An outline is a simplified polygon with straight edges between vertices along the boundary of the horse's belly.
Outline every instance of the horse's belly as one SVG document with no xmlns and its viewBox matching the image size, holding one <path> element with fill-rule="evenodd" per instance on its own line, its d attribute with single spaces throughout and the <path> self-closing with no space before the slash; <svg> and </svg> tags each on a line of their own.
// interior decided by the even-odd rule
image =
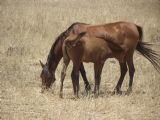
<svg viewBox="0 0 160 120">
<path fill-rule="evenodd" d="M 84 56 L 83 54 L 82 61 L 85 62 L 94 62 L 95 61 L 95 57 L 94 57 L 90 54 L 91 55 L 86 55 L 86 52 Z"/>
<path fill-rule="evenodd" d="M 84 53 L 82 59 L 82 61 L 87 62 L 93 62 L 102 61 L 106 59 L 107 57 L 108 52 L 107 54 L 106 51 L 107 50 L 100 49 L 99 50 L 88 52 L 89 51 L 85 52 Z"/>
<path fill-rule="evenodd" d="M 83 49 L 84 50 L 82 60 L 85 62 L 93 62 L 102 61 L 106 59 L 110 53 L 111 51 L 109 47 L 108 46 L 107 42 L 102 39 L 95 38 L 88 40 L 87 41 L 86 39 L 83 45 L 84 46 Z"/>
</svg>

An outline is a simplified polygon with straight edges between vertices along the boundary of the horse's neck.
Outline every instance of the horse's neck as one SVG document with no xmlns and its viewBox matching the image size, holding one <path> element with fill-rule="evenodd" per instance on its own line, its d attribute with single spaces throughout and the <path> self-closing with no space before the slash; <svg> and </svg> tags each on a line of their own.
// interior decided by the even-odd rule
<svg viewBox="0 0 160 120">
<path fill-rule="evenodd" d="M 48 66 L 51 72 L 54 72 L 56 69 L 58 65 L 58 64 L 60 61 L 62 57 L 62 41 L 58 40 L 60 41 L 56 42 L 56 43 L 53 48 L 53 45 L 52 48 L 51 48 L 49 56 L 47 62 L 48 62 Z"/>
</svg>

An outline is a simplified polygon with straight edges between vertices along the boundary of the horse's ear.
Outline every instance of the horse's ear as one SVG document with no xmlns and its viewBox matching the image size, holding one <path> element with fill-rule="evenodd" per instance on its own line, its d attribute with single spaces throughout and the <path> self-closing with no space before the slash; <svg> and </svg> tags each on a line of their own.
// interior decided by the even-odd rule
<svg viewBox="0 0 160 120">
<path fill-rule="evenodd" d="M 39 61 L 41 65 L 43 69 L 44 65 L 41 61 L 40 59 Z"/>
</svg>

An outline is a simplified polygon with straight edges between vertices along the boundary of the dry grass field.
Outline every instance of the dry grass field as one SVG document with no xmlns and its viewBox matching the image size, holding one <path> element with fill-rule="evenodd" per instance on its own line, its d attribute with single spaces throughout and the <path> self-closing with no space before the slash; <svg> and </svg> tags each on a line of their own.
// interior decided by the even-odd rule
<svg viewBox="0 0 160 120">
<path fill-rule="evenodd" d="M 160 53 L 160 32 L 160 0 L 89 0 L 0 0 L 0 119 L 5 120 L 84 120 L 160 120 L 160 75 L 147 60 L 136 52 L 134 56 L 134 61 L 136 70 L 134 80 L 133 93 L 129 96 L 123 95 L 110 95 L 117 83 L 120 74 L 118 62 L 114 59 L 110 59 L 106 61 L 102 74 L 101 91 L 100 96 L 96 99 L 93 97 L 85 97 L 84 85 L 81 77 L 80 80 L 80 99 L 76 100 L 72 99 L 73 95 L 71 79 L 70 76 L 72 64 L 70 64 L 64 84 L 64 99 L 59 99 L 60 75 L 62 67 L 62 61 L 58 66 L 56 73 L 57 80 L 50 90 L 41 95 L 40 90 L 41 83 L 40 78 L 41 67 L 39 64 L 39 59 L 46 63 L 47 56 L 52 45 L 56 37 L 74 22 L 82 22 L 94 24 L 98 24 L 119 21 L 128 21 L 133 22 L 143 27 L 144 31 L 144 41 L 158 44 L 153 48 Z M 94 87 L 93 70 L 93 64 L 85 64 L 88 78 L 92 88 Z M 122 87 L 123 92 L 127 90 L 129 77 L 127 74 Z"/>
</svg>

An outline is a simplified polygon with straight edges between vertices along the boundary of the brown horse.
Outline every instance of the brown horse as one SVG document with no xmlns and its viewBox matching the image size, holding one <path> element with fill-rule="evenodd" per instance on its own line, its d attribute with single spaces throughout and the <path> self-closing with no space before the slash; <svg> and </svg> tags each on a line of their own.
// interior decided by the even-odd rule
<svg viewBox="0 0 160 120">
<path fill-rule="evenodd" d="M 99 29 L 99 26 L 91 27 L 95 25 L 84 24 L 86 23 L 81 23 L 75 22 L 77 23 L 74 23 L 65 31 L 60 34 L 56 39 L 50 50 L 47 60 L 46 64 L 43 64 L 40 60 L 40 63 L 42 67 L 42 71 L 40 76 L 42 80 L 42 91 L 40 92 L 44 92 L 44 90 L 50 88 L 52 84 L 53 84 L 56 79 L 55 76 L 55 72 L 58 65 L 63 55 L 62 54 L 62 46 L 63 42 L 69 35 L 69 34 L 73 33 L 77 33 L 78 34 L 82 31 L 87 31 L 87 29 L 85 28 L 92 27 L 92 29 L 88 29 L 89 31 L 93 29 Z M 87 79 L 85 70 L 83 64 L 81 64 L 80 71 L 82 75 L 83 81 L 84 79 L 85 87 L 86 91 L 87 91 L 91 89 L 89 83 Z M 72 69 L 71 77 L 73 78 L 73 71 Z M 102 35 L 97 35 L 99 36 L 101 36 Z M 94 34 L 92 35 L 94 36 Z M 96 35 L 98 34 L 95 34 Z"/>
<path fill-rule="evenodd" d="M 98 96 L 99 92 L 99 88 L 101 79 L 101 75 L 102 69 L 107 58 L 115 58 L 119 61 L 121 73 L 119 80 L 115 89 L 115 93 L 116 92 L 120 93 L 120 89 L 125 76 L 127 71 L 127 66 L 128 64 L 130 80 L 129 81 L 129 87 L 127 91 L 128 95 L 132 90 L 132 86 L 134 74 L 135 70 L 133 62 L 133 58 L 134 50 L 135 50 L 139 51 L 142 55 L 148 59 L 157 70 L 160 70 L 160 56 L 154 51 L 149 48 L 150 44 L 149 44 L 142 42 L 142 40 L 143 32 L 141 27 L 132 23 L 124 22 L 119 22 L 115 23 L 112 23 L 103 25 L 87 27 L 90 25 L 86 25 L 86 31 L 81 30 L 81 27 L 75 29 L 78 31 L 70 32 L 70 34 L 69 35 L 63 43 L 63 61 L 64 63 L 61 76 L 61 89 L 60 94 L 62 97 L 63 87 L 63 83 L 65 76 L 66 70 L 68 66 L 70 59 L 73 61 L 73 87 L 74 93 L 78 98 L 79 84 L 79 70 L 82 62 L 92 62 L 94 63 L 95 81 L 95 86 L 94 91 Z M 76 34 L 80 32 L 83 32 L 79 34 Z"/>
<path fill-rule="evenodd" d="M 78 34 L 82 31 L 87 31 L 86 27 L 87 28 L 92 26 L 92 29 L 88 29 L 88 31 L 89 31 L 93 29 L 98 29 L 102 28 L 97 26 L 93 27 L 95 25 L 84 24 L 86 23 L 81 23 L 75 22 L 77 23 L 74 23 L 65 31 L 58 36 L 55 41 L 50 50 L 47 60 L 46 64 L 43 64 L 40 60 L 40 63 L 42 67 L 42 71 L 40 76 L 42 80 L 42 88 L 41 92 L 44 92 L 44 90 L 50 88 L 52 84 L 53 84 L 56 79 L 55 76 L 55 72 L 58 65 L 63 55 L 62 54 L 62 46 L 63 42 L 69 35 L 69 34 L 73 33 L 77 33 Z M 87 91 L 91 89 L 89 83 L 87 79 L 85 70 L 83 64 L 81 64 L 80 71 L 85 84 L 85 88 L 86 90 Z M 72 69 L 71 77 L 73 78 L 73 71 Z M 93 36 L 96 35 L 98 34 L 93 34 Z M 100 35 L 99 35 L 97 36 L 102 36 Z"/>
<path fill-rule="evenodd" d="M 62 54 L 62 47 L 64 39 L 65 39 L 72 30 L 74 25 L 78 24 L 80 23 L 75 23 L 73 24 L 65 31 L 59 35 L 56 39 L 56 40 L 52 46 L 48 56 L 46 64 L 43 64 L 40 60 L 41 67 L 42 65 L 42 71 L 40 76 L 42 80 L 42 88 L 41 92 L 43 93 L 45 89 L 47 89 L 51 87 L 51 86 L 55 81 L 56 80 L 55 76 L 55 72 L 58 65 L 63 55 Z M 83 79 L 84 81 L 86 91 L 89 91 L 91 88 L 86 76 L 86 74 L 83 64 L 81 63 L 80 71 Z M 73 75 L 73 69 L 71 75 L 72 77 Z"/>
</svg>

